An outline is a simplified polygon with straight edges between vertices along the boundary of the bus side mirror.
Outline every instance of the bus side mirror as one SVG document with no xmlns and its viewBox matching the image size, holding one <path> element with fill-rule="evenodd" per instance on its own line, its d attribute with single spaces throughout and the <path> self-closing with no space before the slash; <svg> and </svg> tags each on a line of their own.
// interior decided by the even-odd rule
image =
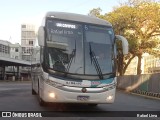
<svg viewBox="0 0 160 120">
<path fill-rule="evenodd" d="M 117 40 L 121 40 L 122 44 L 123 52 L 124 55 L 128 54 L 128 43 L 127 39 L 122 36 L 118 35 L 115 36 Z"/>
<path fill-rule="evenodd" d="M 38 30 L 38 42 L 39 46 L 44 46 L 44 40 L 45 42 L 44 37 L 45 32 L 44 31 L 44 27 L 42 26 L 40 26 Z"/>
</svg>

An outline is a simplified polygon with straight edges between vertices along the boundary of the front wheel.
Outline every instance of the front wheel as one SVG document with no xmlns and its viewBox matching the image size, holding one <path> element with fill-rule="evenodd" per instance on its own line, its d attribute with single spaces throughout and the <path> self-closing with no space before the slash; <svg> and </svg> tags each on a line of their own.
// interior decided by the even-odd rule
<svg viewBox="0 0 160 120">
<path fill-rule="evenodd" d="M 37 94 L 33 88 L 33 82 L 32 84 L 32 95 L 36 95 Z"/>
<path fill-rule="evenodd" d="M 42 100 L 42 99 L 38 94 L 39 104 L 41 106 L 46 106 L 46 102 Z"/>
<path fill-rule="evenodd" d="M 46 102 L 42 99 L 40 95 L 40 91 L 39 82 L 38 83 L 38 97 L 39 105 L 42 106 L 46 106 Z"/>
<path fill-rule="evenodd" d="M 32 87 L 32 95 L 36 95 L 36 93 L 33 89 Z"/>
</svg>

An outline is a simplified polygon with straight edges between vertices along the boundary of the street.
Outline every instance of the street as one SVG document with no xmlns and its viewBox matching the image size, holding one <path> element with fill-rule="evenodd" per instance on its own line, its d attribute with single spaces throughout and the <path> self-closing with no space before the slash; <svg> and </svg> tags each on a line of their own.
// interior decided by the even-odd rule
<svg viewBox="0 0 160 120">
<path fill-rule="evenodd" d="M 129 111 L 134 111 L 138 113 L 137 111 L 141 111 L 142 113 L 146 111 L 150 111 L 152 114 L 152 111 L 160 111 L 160 100 L 146 98 L 141 96 L 134 95 L 120 91 L 118 90 L 116 94 L 115 104 L 100 104 L 96 107 L 90 107 L 86 105 L 66 104 L 49 104 L 45 107 L 41 107 L 38 102 L 38 97 L 31 94 L 31 82 L 0 82 L 0 111 L 41 111 L 39 112 L 44 111 L 44 112 L 49 111 L 48 114 L 57 117 L 63 116 L 70 117 L 90 117 L 98 115 L 98 117 L 101 117 L 97 114 L 98 112 L 104 117 L 108 117 L 103 114 L 115 114 L 116 117 L 116 115 L 121 116 L 120 114 L 124 114 L 122 116 L 126 114 L 130 114 L 133 112 L 126 112 Z M 111 111 L 117 111 L 112 113 Z M 87 111 L 88 115 L 84 113 L 86 113 Z M 70 112 L 65 112 L 68 111 Z M 118 111 L 119 113 L 116 112 Z"/>
</svg>

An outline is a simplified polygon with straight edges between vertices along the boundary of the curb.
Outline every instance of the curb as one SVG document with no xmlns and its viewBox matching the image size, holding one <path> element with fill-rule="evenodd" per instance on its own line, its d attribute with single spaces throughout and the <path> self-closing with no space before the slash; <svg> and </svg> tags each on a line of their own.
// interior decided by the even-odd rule
<svg viewBox="0 0 160 120">
<path fill-rule="evenodd" d="M 143 96 L 155 98 L 160 99 L 160 93 L 155 93 L 146 91 L 138 90 L 132 90 L 134 91 L 129 91 L 133 94 L 138 94 Z"/>
<path fill-rule="evenodd" d="M 131 94 L 144 97 L 147 98 L 156 100 L 160 100 L 160 98 L 149 96 L 140 94 L 134 93 L 129 93 Z"/>
<path fill-rule="evenodd" d="M 124 89 L 119 89 L 119 88 L 116 90 L 121 91 L 122 91 L 128 94 L 131 94 L 145 97 L 147 98 L 160 100 L 160 93 L 156 93 L 144 91 L 138 90 L 128 91 Z"/>
</svg>

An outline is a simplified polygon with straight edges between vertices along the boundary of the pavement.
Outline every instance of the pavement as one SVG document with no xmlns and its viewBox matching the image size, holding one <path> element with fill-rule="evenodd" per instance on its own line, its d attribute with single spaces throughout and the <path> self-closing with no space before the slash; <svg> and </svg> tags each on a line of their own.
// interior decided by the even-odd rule
<svg viewBox="0 0 160 120">
<path fill-rule="evenodd" d="M 116 90 L 122 91 L 126 93 L 136 95 L 146 97 L 144 98 L 155 99 L 160 100 L 160 94 L 159 92 L 157 96 L 157 93 L 149 94 L 146 93 L 148 92 L 129 92 L 125 90 L 119 89 Z M 19 82 L 17 83 L 31 82 L 31 80 L 22 80 L 24 81 L 20 80 L 14 80 L 16 81 L 10 80 L 0 80 L 0 83 L 15 83 Z M 0 91 L 10 90 L 14 88 L 6 88 L 0 87 Z"/>
</svg>

